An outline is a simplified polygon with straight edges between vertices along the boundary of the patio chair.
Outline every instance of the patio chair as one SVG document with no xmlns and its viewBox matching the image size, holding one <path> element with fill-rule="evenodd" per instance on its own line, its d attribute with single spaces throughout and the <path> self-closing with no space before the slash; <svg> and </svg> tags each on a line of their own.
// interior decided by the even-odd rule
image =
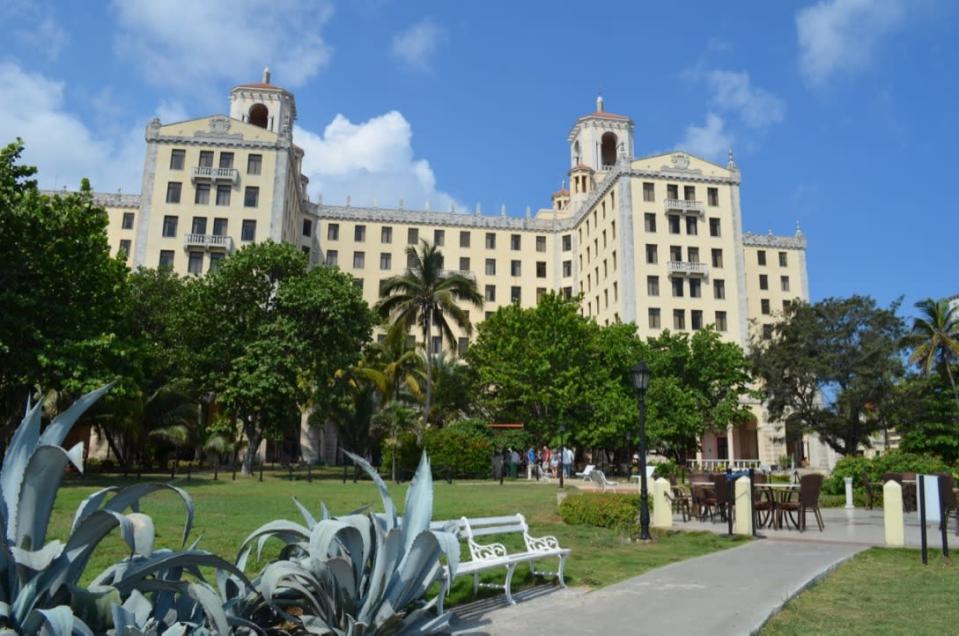
<svg viewBox="0 0 959 636">
<path fill-rule="evenodd" d="M 609 488 L 615 489 L 618 485 L 617 481 L 616 483 L 608 480 L 602 471 L 594 468 L 589 475 L 589 481 L 592 483 L 597 485 L 604 492 Z"/>
<path fill-rule="evenodd" d="M 576 477 L 580 477 L 584 481 L 588 481 L 590 475 L 595 468 L 595 465 L 586 465 L 583 471 L 574 473 Z"/>
<path fill-rule="evenodd" d="M 802 533 L 806 528 L 806 513 L 809 509 L 814 512 L 820 531 L 825 530 L 819 504 L 819 498 L 824 478 L 822 474 L 808 474 L 801 477 L 798 501 L 786 501 L 779 504 L 780 509 L 784 512 L 788 513 L 788 517 Z M 794 520 L 793 516 L 794 512 L 798 515 Z"/>
</svg>

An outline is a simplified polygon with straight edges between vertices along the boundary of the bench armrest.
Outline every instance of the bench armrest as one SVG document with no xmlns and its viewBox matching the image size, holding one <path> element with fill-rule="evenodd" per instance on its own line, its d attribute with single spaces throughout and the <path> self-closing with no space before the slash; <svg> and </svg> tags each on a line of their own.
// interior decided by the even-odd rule
<svg viewBox="0 0 959 636">
<path fill-rule="evenodd" d="M 524 537 L 528 550 L 532 552 L 539 552 L 555 550 L 560 548 L 558 541 L 555 536 L 534 537 L 524 533 Z"/>
<path fill-rule="evenodd" d="M 471 558 L 475 561 L 501 558 L 507 556 L 507 549 L 502 543 L 480 544 L 470 539 L 469 546 Z"/>
</svg>

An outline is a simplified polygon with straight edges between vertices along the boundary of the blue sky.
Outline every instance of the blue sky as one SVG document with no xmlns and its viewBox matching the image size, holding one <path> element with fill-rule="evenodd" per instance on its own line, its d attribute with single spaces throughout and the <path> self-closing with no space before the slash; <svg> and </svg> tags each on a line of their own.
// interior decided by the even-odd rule
<svg viewBox="0 0 959 636">
<path fill-rule="evenodd" d="M 325 201 L 394 205 L 402 197 L 409 208 L 482 205 L 489 214 L 506 204 L 511 215 L 546 206 L 568 168 L 567 134 L 576 117 L 592 110 L 597 92 L 604 94 L 607 110 L 634 117 L 637 155 L 682 148 L 722 161 L 730 145 L 743 172 L 743 211 L 746 230 L 790 234 L 798 221 L 809 240 L 808 266 L 813 299 L 864 292 L 885 303 L 905 294 L 907 307 L 922 297 L 959 293 L 956 250 L 959 220 L 951 159 L 959 136 L 959 6 L 947 0 L 857 0 L 648 3 L 447 2 L 255 0 L 199 3 L 182 0 L 94 3 L 0 0 L 0 141 L 24 136 L 27 160 L 40 166 L 43 186 L 75 186 L 81 176 L 90 176 L 97 190 L 138 192 L 143 156 L 143 125 L 154 116 L 170 121 L 226 111 L 229 87 L 258 79 L 264 64 L 272 66 L 273 81 L 296 92 L 299 116 L 294 140 L 305 148 L 313 198 L 321 190 Z"/>
</svg>

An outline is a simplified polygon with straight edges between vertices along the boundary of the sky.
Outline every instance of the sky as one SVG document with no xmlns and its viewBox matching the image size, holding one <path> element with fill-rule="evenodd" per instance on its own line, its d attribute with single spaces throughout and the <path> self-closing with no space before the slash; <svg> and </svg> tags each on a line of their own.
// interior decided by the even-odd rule
<svg viewBox="0 0 959 636">
<path fill-rule="evenodd" d="M 902 296 L 907 315 L 918 299 L 959 294 L 959 214 L 952 161 L 959 136 L 959 4 L 950 0 L 824 0 L 657 3 L 609 0 L 600 4 L 485 0 L 478 2 L 270 0 L 55 2 L 0 0 L 0 143 L 23 137 L 26 162 L 39 166 L 41 186 L 74 188 L 87 176 L 97 191 L 139 192 L 144 152 L 144 125 L 156 115 L 163 123 L 227 112 L 230 86 L 258 80 L 269 64 L 273 82 L 294 92 L 299 113 L 293 141 L 304 148 L 311 197 L 330 203 L 376 204 L 442 210 L 481 207 L 487 213 L 525 214 L 526 206 L 547 207 L 569 168 L 568 133 L 576 118 L 594 110 L 596 95 L 603 95 L 607 110 L 634 118 L 636 156 L 681 149 L 724 164 L 730 147 L 742 172 L 742 216 L 746 231 L 792 234 L 798 222 L 808 241 L 807 262 L 812 299 L 867 293 L 885 305 Z"/>
</svg>

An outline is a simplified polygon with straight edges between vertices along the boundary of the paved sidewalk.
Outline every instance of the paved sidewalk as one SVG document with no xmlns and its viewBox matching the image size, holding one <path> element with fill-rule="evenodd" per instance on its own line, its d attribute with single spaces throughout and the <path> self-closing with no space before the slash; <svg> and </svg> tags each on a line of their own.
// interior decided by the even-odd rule
<svg viewBox="0 0 959 636">
<path fill-rule="evenodd" d="M 578 589 L 557 590 L 552 593 L 532 592 L 515 606 L 480 612 L 474 607 L 457 608 L 453 626 L 455 634 L 521 634 L 528 636 L 632 634 L 681 636 L 708 634 L 712 636 L 752 634 L 791 597 L 862 549 L 862 545 L 775 540 L 757 540 L 741 546 L 672 564 L 622 582 L 588 593 Z"/>
</svg>

